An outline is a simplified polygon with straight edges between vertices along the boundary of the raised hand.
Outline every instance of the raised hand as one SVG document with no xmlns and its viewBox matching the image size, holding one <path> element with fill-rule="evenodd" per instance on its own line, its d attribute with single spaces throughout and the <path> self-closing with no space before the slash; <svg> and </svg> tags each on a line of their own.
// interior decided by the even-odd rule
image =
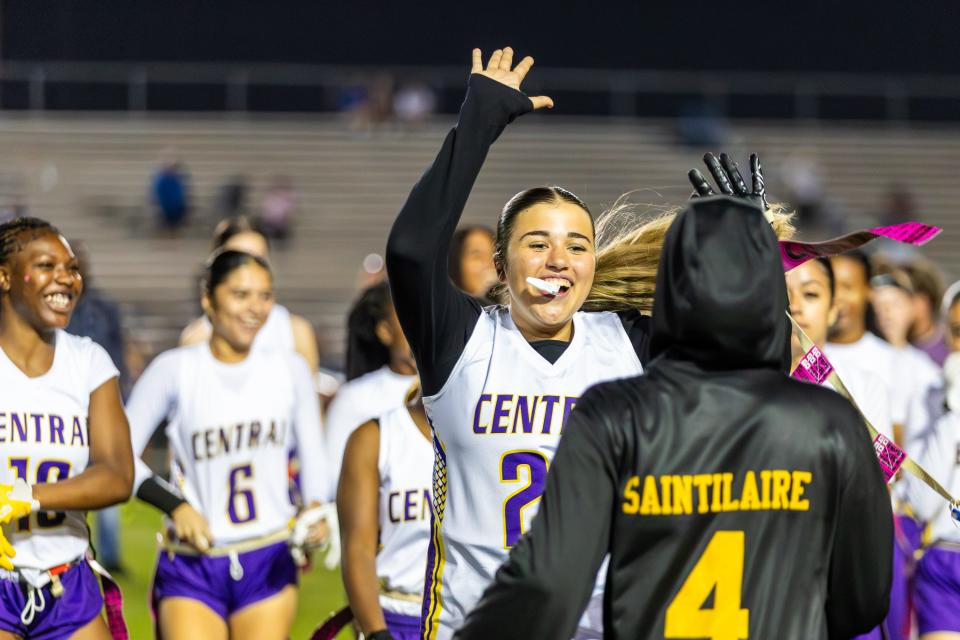
<svg viewBox="0 0 960 640">
<path fill-rule="evenodd" d="M 521 84 L 534 63 L 534 59 L 529 56 L 524 57 L 519 63 L 513 66 L 513 48 L 507 47 L 503 49 L 497 49 L 492 53 L 486 66 L 484 68 L 481 49 L 475 48 L 472 52 L 472 64 L 471 73 L 484 76 L 501 83 L 516 90 L 521 92 Z M 555 105 L 549 96 L 528 96 L 534 109 L 551 108 Z"/>
<path fill-rule="evenodd" d="M 751 153 L 750 160 L 752 183 L 751 188 L 747 187 L 736 163 L 726 153 L 721 153 L 719 160 L 713 153 L 706 153 L 703 159 L 706 166 L 716 182 L 721 193 L 732 196 L 746 199 L 758 205 L 765 211 L 769 208 L 766 198 L 764 178 L 758 155 Z M 716 195 L 710 184 L 700 171 L 692 168 L 687 175 L 694 188 L 691 198 Z"/>
</svg>

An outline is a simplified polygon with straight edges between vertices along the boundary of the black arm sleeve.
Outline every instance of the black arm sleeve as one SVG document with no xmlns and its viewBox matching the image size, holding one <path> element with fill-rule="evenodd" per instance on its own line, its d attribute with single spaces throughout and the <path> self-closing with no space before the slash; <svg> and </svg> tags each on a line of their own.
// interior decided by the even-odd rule
<svg viewBox="0 0 960 640">
<path fill-rule="evenodd" d="M 540 508 L 527 535 L 521 538 L 476 607 L 468 616 L 464 625 L 455 637 L 464 640 L 485 639 L 550 640 L 573 637 L 579 620 L 590 598 L 598 571 L 607 552 L 617 491 L 616 452 L 609 426 L 598 415 L 588 393 L 570 416 L 549 473 Z"/>
<path fill-rule="evenodd" d="M 148 480 L 143 481 L 137 491 L 137 497 L 141 500 L 157 508 L 170 517 L 173 511 L 181 504 L 187 501 L 183 497 L 179 495 L 171 485 L 162 479 L 152 475 Z"/>
<path fill-rule="evenodd" d="M 830 638 L 847 638 L 866 632 L 880 624 L 887 614 L 892 577 L 893 519 L 890 497 L 866 430 L 858 413 L 851 406 L 849 412 L 842 415 L 848 423 L 836 426 L 835 431 L 842 439 L 839 449 L 842 481 L 838 506 L 838 516 L 829 571 L 826 611 Z"/>
<path fill-rule="evenodd" d="M 414 187 L 391 230 L 386 249 L 386 264 L 398 318 L 416 358 L 425 396 L 440 390 L 459 358 L 475 326 L 481 310 L 479 303 L 453 285 L 447 271 L 449 246 L 470 192 L 491 146 L 506 126 L 517 117 L 532 110 L 532 103 L 524 94 L 483 76 L 472 74 L 457 126 L 450 131 L 435 161 Z"/>
</svg>

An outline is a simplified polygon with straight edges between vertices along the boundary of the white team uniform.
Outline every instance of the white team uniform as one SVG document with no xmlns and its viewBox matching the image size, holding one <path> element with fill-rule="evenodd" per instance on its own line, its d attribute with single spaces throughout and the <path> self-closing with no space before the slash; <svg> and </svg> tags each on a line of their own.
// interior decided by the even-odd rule
<svg viewBox="0 0 960 640">
<path fill-rule="evenodd" d="M 289 350 L 253 350 L 241 363 L 227 364 L 214 359 L 207 341 L 161 353 L 148 367 L 132 391 L 127 407 L 135 453 L 140 455 L 160 421 L 167 419 L 166 431 L 173 454 L 171 477 L 189 503 L 208 519 L 216 547 L 262 536 L 284 529 L 296 511 L 289 497 L 288 453 L 295 445 L 302 454 L 301 483 L 305 502 L 328 502 L 333 494 L 325 471 L 318 398 L 314 395 L 311 375 L 304 360 Z M 138 459 L 135 490 L 151 473 Z"/>
<path fill-rule="evenodd" d="M 295 351 L 295 342 L 290 318 L 292 314 L 282 305 L 274 303 L 265 323 L 255 337 L 251 350 L 265 349 L 270 350 L 284 350 Z M 203 316 L 203 322 L 209 333 L 213 331 L 208 317 Z"/>
<path fill-rule="evenodd" d="M 566 418 L 583 392 L 594 383 L 641 374 L 642 367 L 619 317 L 611 313 L 575 313 L 573 339 L 554 365 L 545 359 L 523 338 L 505 307 L 485 308 L 464 350 L 440 392 L 423 400 L 434 430 L 436 457 L 434 474 L 435 522 L 428 556 L 421 635 L 429 640 L 451 637 L 478 600 L 518 537 L 527 529 L 540 501 L 548 466 L 556 450 Z"/>
<path fill-rule="evenodd" d="M 329 472 L 334 486 L 337 484 L 347 441 L 354 430 L 366 422 L 392 409 L 403 406 L 406 395 L 412 385 L 417 379 L 417 375 L 403 375 L 394 372 L 385 364 L 380 368 L 348 382 L 339 388 L 327 411 L 324 430 Z"/>
<path fill-rule="evenodd" d="M 922 437 L 914 440 L 908 450 L 908 454 L 915 457 L 918 463 L 926 469 L 953 496 L 960 494 L 960 414 L 951 411 L 942 415 Z M 960 544 L 960 529 L 951 518 L 949 506 L 939 495 L 914 477 L 907 475 L 907 483 L 911 488 L 912 505 L 919 520 L 930 527 L 926 535 L 932 543 L 945 542 Z"/>
<path fill-rule="evenodd" d="M 879 376 L 869 371 L 850 363 L 838 364 L 831 361 L 837 374 L 851 395 L 857 406 L 875 428 L 889 438 L 893 439 L 893 426 L 890 403 L 890 391 Z M 836 391 L 827 380 L 823 385 Z"/>
<path fill-rule="evenodd" d="M 380 550 L 376 559 L 377 575 L 384 591 L 422 597 L 426 559 L 430 533 L 431 488 L 434 453 L 431 442 L 421 433 L 406 407 L 402 406 L 389 411 L 379 418 L 380 434 L 378 465 L 380 480 L 379 500 Z M 419 618 L 421 611 L 421 603 L 380 594 L 380 605 L 386 611 Z"/>
<path fill-rule="evenodd" d="M 898 349 L 868 331 L 860 340 L 849 344 L 828 343 L 823 349 L 827 357 L 836 367 L 855 366 L 873 373 L 880 377 L 890 392 L 890 407 L 892 423 L 905 425 L 905 437 L 909 437 L 909 432 L 928 426 L 909 423 L 920 419 L 910 406 L 928 393 L 931 387 L 939 384 L 939 370 L 928 356 L 911 346 Z"/>
<path fill-rule="evenodd" d="M 105 350 L 88 338 L 75 336 L 57 329 L 53 364 L 47 373 L 33 378 L 27 376 L 0 350 L 0 446 L 6 459 L 0 462 L 0 483 L 10 485 L 18 476 L 30 483 L 55 482 L 84 472 L 89 460 L 89 441 L 88 418 L 90 394 L 107 381 L 118 376 L 118 372 Z M 44 570 L 76 560 L 87 552 L 89 536 L 85 511 L 48 512 L 42 511 L 2 527 L 17 553 L 12 562 L 19 568 Z"/>
</svg>

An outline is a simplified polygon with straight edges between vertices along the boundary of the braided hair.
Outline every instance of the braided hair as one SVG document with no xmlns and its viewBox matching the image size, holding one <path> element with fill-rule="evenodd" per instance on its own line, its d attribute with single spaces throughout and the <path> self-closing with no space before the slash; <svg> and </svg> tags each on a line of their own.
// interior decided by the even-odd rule
<svg viewBox="0 0 960 640">
<path fill-rule="evenodd" d="M 26 232 L 31 232 L 31 240 L 42 233 L 49 232 L 59 234 L 59 232 L 53 225 L 46 221 L 35 217 L 18 217 L 0 224 L 0 266 L 9 264 L 12 257 L 21 250 L 27 243 L 22 240 L 20 236 Z"/>
</svg>

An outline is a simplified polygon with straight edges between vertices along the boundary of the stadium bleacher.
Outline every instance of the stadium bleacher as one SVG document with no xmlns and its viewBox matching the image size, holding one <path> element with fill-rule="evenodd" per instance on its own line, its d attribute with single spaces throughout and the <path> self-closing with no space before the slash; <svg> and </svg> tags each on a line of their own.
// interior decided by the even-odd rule
<svg viewBox="0 0 960 640">
<path fill-rule="evenodd" d="M 197 312 L 194 278 L 206 253 L 216 190 L 231 174 L 247 174 L 254 188 L 249 201 L 254 210 L 271 176 L 290 176 L 299 194 L 299 212 L 291 246 L 273 257 L 278 275 L 278 299 L 316 324 L 325 353 L 334 358 L 342 351 L 343 321 L 364 255 L 382 251 L 391 221 L 413 183 L 431 160 L 452 120 L 439 117 L 420 129 L 353 133 L 337 118 L 202 117 L 148 118 L 122 115 L 108 116 L 6 114 L 0 125 L 0 197 L 23 200 L 31 213 L 55 221 L 66 234 L 87 244 L 97 284 L 125 304 L 131 334 L 153 352 L 172 346 L 182 326 Z M 505 199 L 526 186 L 557 183 L 576 191 L 598 212 L 624 192 L 635 189 L 634 202 L 659 205 L 680 203 L 689 195 L 684 173 L 699 162 L 700 151 L 677 145 L 671 121 L 583 119 L 549 115 L 526 118 L 498 142 L 469 203 L 465 220 L 492 224 Z M 800 148 L 816 155 L 831 200 L 840 204 L 851 229 L 873 224 L 890 183 L 908 184 L 918 206 L 913 218 L 946 227 L 946 232 L 924 251 L 951 275 L 960 273 L 960 232 L 953 227 L 950 199 L 955 185 L 954 167 L 960 165 L 960 137 L 954 128 L 898 127 L 881 124 L 768 123 L 740 121 L 727 151 L 762 153 L 773 196 L 782 182 L 777 172 L 779 162 Z M 192 222 L 179 240 L 155 236 L 153 215 L 147 204 L 147 184 L 165 148 L 174 148 L 191 175 L 194 209 Z"/>
</svg>

